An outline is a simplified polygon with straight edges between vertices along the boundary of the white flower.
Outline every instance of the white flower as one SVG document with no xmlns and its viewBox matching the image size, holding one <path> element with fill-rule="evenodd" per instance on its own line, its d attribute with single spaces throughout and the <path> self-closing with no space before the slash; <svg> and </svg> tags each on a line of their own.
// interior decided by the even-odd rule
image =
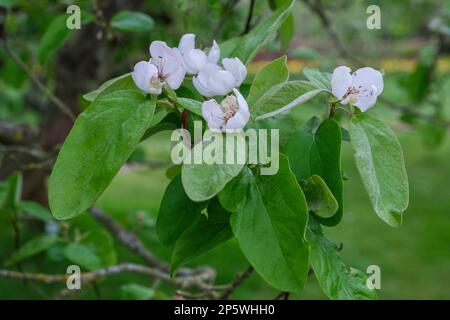
<svg viewBox="0 0 450 320">
<path fill-rule="evenodd" d="M 209 128 L 214 131 L 223 131 L 223 132 L 239 130 L 246 126 L 250 116 L 247 102 L 237 89 L 233 89 L 234 95 L 229 95 L 223 99 L 220 105 L 214 98 L 202 103 L 202 114 L 207 123 Z"/>
<path fill-rule="evenodd" d="M 372 68 L 368 67 L 361 68 L 357 70 L 352 74 L 350 74 L 351 69 L 345 66 L 340 66 L 335 69 L 333 73 L 331 82 L 332 86 L 332 92 L 335 97 L 339 99 L 342 104 L 347 104 L 349 103 L 357 107 L 364 112 L 373 106 L 376 102 L 377 98 L 383 91 L 383 75 L 378 71 Z"/>
<path fill-rule="evenodd" d="M 181 37 L 180 42 L 178 48 L 183 58 L 186 71 L 188 74 L 195 75 L 199 73 L 200 71 L 208 62 L 216 64 L 218 62 L 220 54 L 220 50 L 215 40 L 213 44 L 208 55 L 204 51 L 195 48 L 195 34 L 186 34 Z"/>
<path fill-rule="evenodd" d="M 158 95 L 162 92 L 163 85 L 166 84 L 171 88 L 175 90 L 179 88 L 185 76 L 185 70 L 183 60 L 178 49 L 169 48 L 165 42 L 159 41 L 153 41 L 150 46 L 150 53 L 152 58 L 148 61 L 139 61 L 134 67 L 132 77 L 136 85 L 142 90 L 148 93 Z"/>
<path fill-rule="evenodd" d="M 245 65 L 237 58 L 226 58 L 222 60 L 223 67 L 213 63 L 208 63 L 202 68 L 197 77 L 193 77 L 193 86 L 204 96 L 209 97 L 225 95 L 231 92 L 235 88 L 239 87 L 246 78 L 247 72 Z"/>
</svg>

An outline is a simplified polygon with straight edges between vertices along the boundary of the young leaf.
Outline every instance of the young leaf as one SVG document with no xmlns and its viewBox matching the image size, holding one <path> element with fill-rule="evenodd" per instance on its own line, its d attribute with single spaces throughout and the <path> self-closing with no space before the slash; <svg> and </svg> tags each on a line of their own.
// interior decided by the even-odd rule
<svg viewBox="0 0 450 320">
<path fill-rule="evenodd" d="M 325 90 L 331 91 L 331 76 L 333 76 L 329 73 L 322 72 L 316 69 L 304 68 L 303 72 L 305 76 L 308 80 L 316 85 L 320 88 L 324 89 Z"/>
<path fill-rule="evenodd" d="M 88 93 L 84 94 L 83 97 L 86 101 L 91 102 L 103 95 L 117 91 L 121 90 L 132 89 L 138 90 L 131 76 L 131 72 L 126 74 L 122 75 L 109 80 L 104 83 L 97 89 Z"/>
<path fill-rule="evenodd" d="M 321 232 L 313 231 L 308 228 L 307 233 L 307 238 L 311 247 L 311 262 L 314 273 L 318 281 L 320 286 L 324 292 L 330 299 L 343 300 L 353 300 L 376 299 L 376 291 L 367 287 L 367 275 L 360 270 L 347 268 L 341 260 L 336 246 L 322 235 Z"/>
<path fill-rule="evenodd" d="M 249 63 L 259 50 L 264 46 L 265 46 L 270 37 L 275 33 L 289 16 L 295 0 L 291 0 L 285 5 L 276 10 L 271 16 L 257 25 L 246 35 L 241 37 L 237 40 L 229 43 L 235 46 L 227 56 L 233 57 L 237 57 L 245 64 Z M 223 47 L 229 52 L 230 48 Z"/>
<path fill-rule="evenodd" d="M 123 10 L 124 11 L 120 11 L 113 16 L 110 23 L 111 27 L 117 30 L 127 32 L 147 32 L 152 30 L 154 26 L 154 20 L 149 16 L 143 13 Z"/>
<path fill-rule="evenodd" d="M 42 252 L 46 250 L 57 242 L 57 237 L 48 235 L 45 235 L 34 238 L 23 245 L 15 252 L 9 257 L 5 263 L 7 267 L 15 264 L 25 259 Z"/>
<path fill-rule="evenodd" d="M 117 255 L 114 246 L 114 242 L 110 234 L 105 231 L 99 230 L 91 232 L 77 243 L 71 243 L 65 248 L 64 253 L 67 259 L 89 270 L 94 270 L 107 267 L 113 265 L 117 262 Z"/>
<path fill-rule="evenodd" d="M 406 209 L 409 201 L 409 192 L 408 181 L 401 146 L 397 138 L 390 128 L 380 120 L 366 114 L 361 113 L 355 116 L 352 120 L 350 126 L 351 143 L 354 150 L 354 156 L 357 167 L 374 209 L 381 219 L 392 226 L 401 226 L 402 214 Z"/>
<path fill-rule="evenodd" d="M 35 218 L 45 222 L 49 222 L 53 220 L 53 218 L 49 210 L 48 210 L 39 204 L 35 202 L 29 201 L 21 201 L 19 205 L 19 208 L 31 216 Z"/>
<path fill-rule="evenodd" d="M 67 18 L 67 14 L 63 14 L 57 16 L 50 24 L 47 29 L 40 41 L 39 46 L 37 51 L 38 59 L 41 64 L 46 63 L 53 55 L 68 39 L 73 31 L 68 28 L 66 24 Z M 81 25 L 88 23 L 93 20 L 93 16 L 89 14 L 84 10 L 81 11 Z"/>
<path fill-rule="evenodd" d="M 340 206 L 334 216 L 327 218 L 316 216 L 317 220 L 328 226 L 333 226 L 339 223 L 342 217 L 343 209 L 343 190 L 340 161 L 341 135 L 341 131 L 340 127 L 336 121 L 332 119 L 328 119 L 324 121 L 319 125 L 319 119 L 314 117 L 301 128 L 296 133 L 292 134 L 284 150 L 289 159 L 292 164 L 292 168 L 298 180 L 305 180 L 314 175 L 320 176 L 325 182 Z"/>
<path fill-rule="evenodd" d="M 194 163 L 195 159 L 202 159 L 203 149 L 210 143 L 206 142 L 199 143 L 192 149 L 191 154 L 192 164 L 183 164 L 182 171 L 182 182 L 187 195 L 195 202 L 205 201 L 213 197 L 224 188 L 227 183 L 239 174 L 244 166 L 244 163 L 238 164 L 236 160 L 239 158 L 237 153 L 239 148 L 235 147 L 235 164 L 215 164 L 217 163 L 208 164 L 203 161 L 198 164 Z"/>
<path fill-rule="evenodd" d="M 286 62 L 286 56 L 283 56 L 265 65 L 256 75 L 251 86 L 249 94 L 246 100 L 250 108 L 266 91 L 270 89 L 274 86 L 285 82 L 288 80 L 289 74 L 288 68 Z"/>
<path fill-rule="evenodd" d="M 288 105 L 292 107 L 304 103 L 322 91 L 317 89 L 314 85 L 304 81 L 297 80 L 283 83 L 277 85 L 268 90 L 258 99 L 253 104 L 249 106 L 252 113 L 252 117 L 256 118 L 261 115 L 270 113 L 278 110 Z"/>
<path fill-rule="evenodd" d="M 159 238 L 162 243 L 169 246 L 175 243 L 186 230 L 197 222 L 200 217 L 202 211 L 207 205 L 207 203 L 201 202 L 194 202 L 188 197 L 184 191 L 180 176 L 178 174 L 171 182 L 166 189 L 160 207 L 156 224 L 156 231 Z"/>
<path fill-rule="evenodd" d="M 23 182 L 22 173 L 18 171 L 11 174 L 6 180 L 5 189 L 3 199 L 3 203 L 0 203 L 0 209 L 5 209 L 13 213 L 16 213 L 19 207 L 20 200 L 22 195 L 22 188 Z"/>
<path fill-rule="evenodd" d="M 295 24 L 292 13 L 291 13 L 280 27 L 278 31 L 279 36 L 281 45 L 281 49 L 283 50 L 287 49 L 295 33 Z M 272 10 L 280 7 L 290 2 L 290 0 L 271 0 L 270 3 Z"/>
<path fill-rule="evenodd" d="M 200 116 L 202 116 L 202 102 L 195 100 L 187 98 L 178 98 L 177 101 L 178 104 L 183 108 Z"/>
<path fill-rule="evenodd" d="M 121 167 L 130 156 L 144 134 L 153 116 L 155 105 L 155 100 L 147 100 L 140 92 L 132 90 L 122 90 L 103 96 L 96 100 L 78 117 L 59 154 L 49 181 L 49 201 L 52 214 L 58 219 L 69 219 L 83 212 L 93 204 L 109 184 Z"/>
<path fill-rule="evenodd" d="M 307 200 L 308 206 L 308 210 L 320 217 L 328 218 L 334 215 L 337 211 L 339 206 L 331 191 L 321 177 L 316 175 L 314 175 L 306 180 L 301 180 L 300 184 Z"/>
<path fill-rule="evenodd" d="M 298 291 L 302 289 L 305 283 L 308 271 L 309 255 L 309 246 L 305 239 L 305 232 L 308 216 L 305 198 L 289 166 L 287 158 L 281 154 L 280 159 L 280 167 L 277 174 L 269 176 L 252 176 L 246 187 L 246 191 L 240 195 L 242 203 L 236 212 L 232 214 L 231 221 L 232 229 L 239 242 L 242 251 L 251 264 L 264 280 L 277 289 L 284 291 Z"/>
<path fill-rule="evenodd" d="M 208 215 L 201 215 L 200 220 L 185 232 L 183 233 L 176 243 L 173 251 L 171 260 L 172 268 L 172 273 L 174 273 L 177 268 L 194 260 L 207 253 L 220 244 L 225 242 L 233 236 L 230 225 L 230 213 L 222 208 L 217 199 L 213 199 L 210 203 L 207 210 Z"/>
</svg>

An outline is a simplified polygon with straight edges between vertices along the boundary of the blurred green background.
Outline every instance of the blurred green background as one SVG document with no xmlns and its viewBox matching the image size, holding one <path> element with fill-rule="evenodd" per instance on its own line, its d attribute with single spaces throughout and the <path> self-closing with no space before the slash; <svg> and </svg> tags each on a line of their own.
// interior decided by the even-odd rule
<svg viewBox="0 0 450 320">
<path fill-rule="evenodd" d="M 381 269 L 380 299 L 450 299 L 450 164 L 450 142 L 447 136 L 450 109 L 449 4 L 442 1 L 416 1 L 320 1 L 332 23 L 332 28 L 352 55 L 385 72 L 385 86 L 383 97 L 401 107 L 397 109 L 379 102 L 370 112 L 387 121 L 398 135 L 403 148 L 410 185 L 410 204 L 400 228 L 389 227 L 379 219 L 373 211 L 356 169 L 350 145 L 344 141 L 342 167 L 348 180 L 344 182 L 345 206 L 343 222 L 336 228 L 325 228 L 325 232 L 334 242 L 343 244 L 342 257 L 346 265 L 365 270 L 370 265 L 378 265 Z M 76 111 L 80 109 L 80 95 L 96 88 L 105 80 L 129 71 L 135 62 L 148 55 L 148 43 L 159 38 L 175 45 L 179 36 L 186 32 L 195 32 L 200 43 L 208 47 L 213 37 L 220 41 L 240 34 L 245 26 L 250 1 L 150 1 L 139 1 L 131 5 L 121 1 L 77 1 L 82 9 L 97 17 L 86 28 L 71 35 L 58 34 L 42 50 L 42 43 L 49 27 L 72 1 L 1 1 L 2 42 L 5 38 L 34 74 Z M 162 132 L 143 142 L 127 164 L 122 169 L 97 204 L 138 236 L 160 259 L 170 259 L 170 250 L 158 241 L 154 228 L 158 208 L 167 183 L 166 170 L 170 165 L 170 132 Z M 41 151 L 49 152 L 62 141 L 70 126 L 32 84 L 3 47 L 0 53 L 0 125 L 5 123 L 38 128 L 41 132 L 33 143 L 37 143 Z M 353 61 L 342 56 L 315 14 L 303 1 L 297 1 L 294 11 L 295 31 L 289 46 L 284 49 L 278 38 L 274 38 L 249 67 L 250 77 L 266 62 L 283 54 L 289 55 L 292 78 L 302 78 L 301 70 L 305 66 L 318 67 L 328 72 L 341 63 L 354 65 Z M 155 288 L 152 297 L 163 300 L 173 297 L 174 289 L 144 276 L 123 274 L 109 277 L 68 297 L 76 299 L 125 298 L 130 284 Z M 19 222 L 22 243 L 54 228 L 66 239 L 77 239 L 78 235 L 98 234 L 103 227 L 87 214 L 62 223 L 35 221 L 24 213 Z M 0 178 L 4 181 L 11 172 L 21 170 L 24 175 L 23 198 L 46 205 L 46 179 L 48 171 L 19 166 L 22 157 L 12 159 L 11 145 L 2 141 L 5 147 L 0 150 Z M 209 265 L 217 270 L 217 283 L 225 284 L 248 266 L 235 240 L 231 240 L 191 265 Z M 54 298 L 63 289 L 63 285 L 51 285 L 0 278 L 0 299 L 31 299 Z M 21 268 L 30 272 L 63 273 L 70 262 L 63 253 L 64 242 L 60 242 L 47 250 L 22 261 Z M 154 22 L 150 32 L 129 33 L 103 26 L 119 11 L 124 9 L 145 12 Z M 244 299 L 272 299 L 279 293 L 267 285 L 256 273 L 231 296 Z M 0 268 L 15 250 L 13 230 L 9 216 L 0 211 Z M 290 114 L 299 126 L 311 116 L 325 114 L 325 102 L 320 100 L 294 109 Z M 382 30 L 367 30 L 365 23 L 368 4 L 377 4 L 381 7 Z M 297 299 L 326 299 L 312 275 L 304 291 L 290 296 Z M 111 247 L 117 252 L 117 261 L 142 262 L 115 241 Z M 270 12 L 268 1 L 256 1 L 253 25 Z"/>
</svg>

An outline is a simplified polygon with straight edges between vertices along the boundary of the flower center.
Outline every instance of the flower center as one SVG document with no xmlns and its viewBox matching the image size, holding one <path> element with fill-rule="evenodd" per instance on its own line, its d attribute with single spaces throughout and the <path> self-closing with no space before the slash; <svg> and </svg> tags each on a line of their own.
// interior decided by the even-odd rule
<svg viewBox="0 0 450 320">
<path fill-rule="evenodd" d="M 238 111 L 237 101 L 236 97 L 232 95 L 229 95 L 231 96 L 227 96 L 221 103 L 221 106 L 224 113 L 224 115 L 223 119 L 226 124 Z"/>
</svg>

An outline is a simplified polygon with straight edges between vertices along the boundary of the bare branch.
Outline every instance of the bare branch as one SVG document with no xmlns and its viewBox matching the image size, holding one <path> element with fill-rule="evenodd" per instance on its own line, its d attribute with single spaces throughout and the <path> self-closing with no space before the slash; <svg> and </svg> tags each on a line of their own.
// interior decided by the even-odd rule
<svg viewBox="0 0 450 320">
<path fill-rule="evenodd" d="M 244 272 L 237 275 L 233 281 L 229 284 L 220 297 L 220 299 L 228 299 L 229 296 L 242 284 L 250 277 L 254 270 L 252 266 L 249 266 Z"/>
</svg>

